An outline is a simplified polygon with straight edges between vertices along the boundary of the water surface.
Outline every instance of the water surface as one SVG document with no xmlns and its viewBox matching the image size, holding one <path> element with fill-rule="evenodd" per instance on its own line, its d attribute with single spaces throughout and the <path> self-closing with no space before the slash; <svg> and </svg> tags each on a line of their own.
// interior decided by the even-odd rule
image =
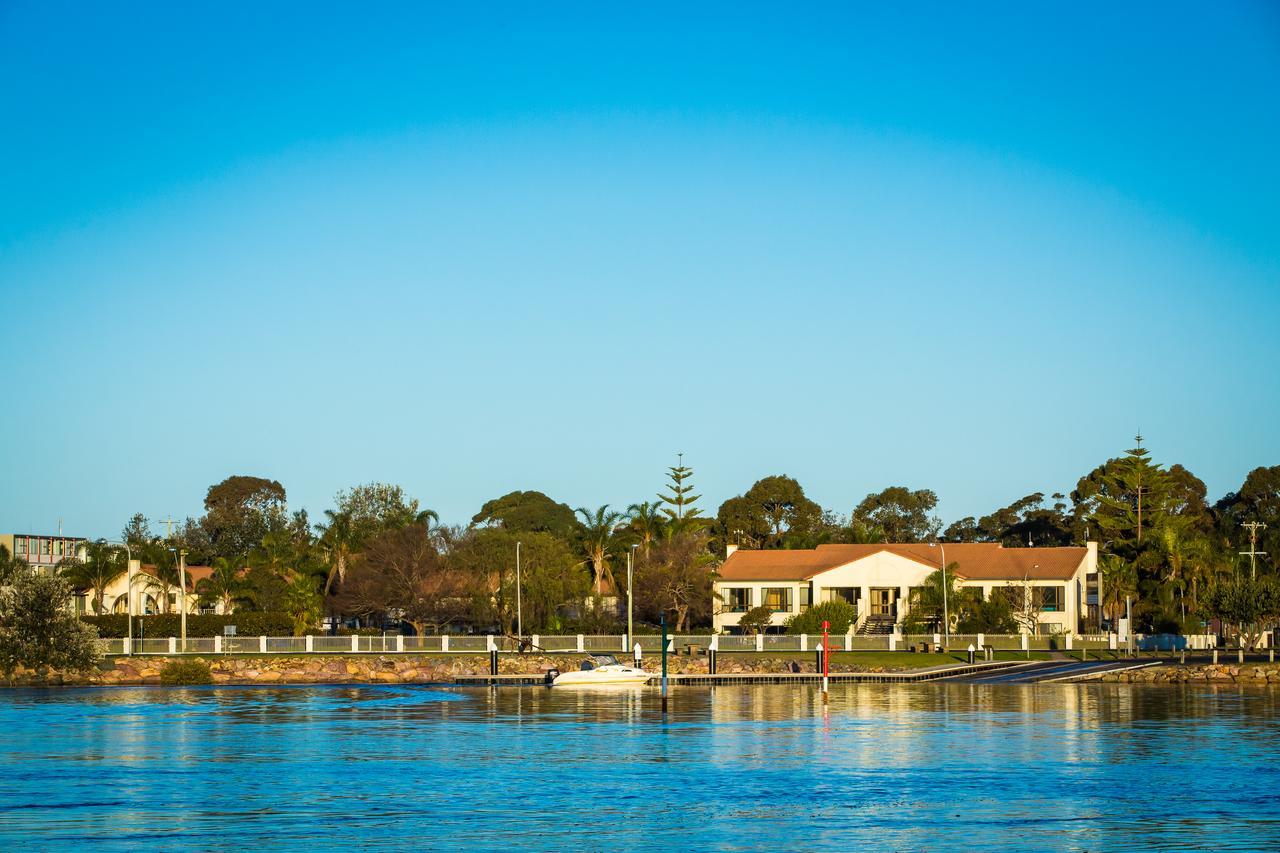
<svg viewBox="0 0 1280 853">
<path fill-rule="evenodd" d="M 810 686 L 676 688 L 665 722 L 653 689 L 568 690 L 350 686 L 64 689 L 0 691 L 0 846 L 93 849 L 439 849 L 1000 850 L 1260 850 L 1280 845 L 1280 737 L 1275 729 L 1279 691 L 1266 688 L 1111 685 L 850 685 L 834 685 L 828 707 Z"/>
</svg>

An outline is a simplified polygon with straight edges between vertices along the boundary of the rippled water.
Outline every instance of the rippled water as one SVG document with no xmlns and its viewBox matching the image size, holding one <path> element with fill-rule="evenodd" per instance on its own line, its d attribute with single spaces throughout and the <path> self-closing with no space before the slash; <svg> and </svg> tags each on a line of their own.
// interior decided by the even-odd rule
<svg viewBox="0 0 1280 853">
<path fill-rule="evenodd" d="M 19 690 L 0 692 L 0 846 L 109 849 L 516 849 L 1029 850 L 1268 849 L 1280 844 L 1280 741 L 1275 725 L 1280 693 L 1264 688 L 1101 686 L 836 685 L 827 710 L 808 686 L 677 688 L 665 723 L 654 690 L 443 689 L 410 687 L 150 688 Z"/>
</svg>

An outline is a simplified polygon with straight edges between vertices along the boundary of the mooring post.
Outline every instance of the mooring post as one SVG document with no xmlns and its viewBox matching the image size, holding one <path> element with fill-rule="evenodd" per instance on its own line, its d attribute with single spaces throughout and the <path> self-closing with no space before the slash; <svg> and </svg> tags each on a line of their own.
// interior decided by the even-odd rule
<svg viewBox="0 0 1280 853">
<path fill-rule="evenodd" d="M 491 648 L 489 653 L 490 659 L 490 672 L 491 676 L 495 676 L 499 675 L 498 658 L 499 653 L 496 647 Z"/>
<path fill-rule="evenodd" d="M 715 648 L 708 648 L 708 669 L 709 675 L 716 675 L 717 669 L 717 652 Z"/>
<path fill-rule="evenodd" d="M 823 620 L 823 649 L 822 668 L 823 676 L 822 683 L 823 701 L 824 705 L 828 702 L 829 680 L 829 621 Z"/>
</svg>

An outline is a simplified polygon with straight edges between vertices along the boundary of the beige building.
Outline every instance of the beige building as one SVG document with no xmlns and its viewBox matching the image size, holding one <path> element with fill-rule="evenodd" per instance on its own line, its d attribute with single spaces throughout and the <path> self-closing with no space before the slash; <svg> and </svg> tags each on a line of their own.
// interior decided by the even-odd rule
<svg viewBox="0 0 1280 853">
<path fill-rule="evenodd" d="M 151 615 L 161 613 L 180 613 L 182 598 L 178 585 L 166 583 L 160 578 L 154 566 L 132 560 L 133 614 L 138 615 Z M 127 595 L 130 585 L 130 573 L 122 573 L 110 582 L 104 590 L 102 606 L 104 614 L 125 614 L 129 612 L 129 600 Z M 207 566 L 186 566 L 187 584 L 186 609 L 189 614 L 201 612 L 196 585 L 212 573 L 212 568 Z M 78 613 L 93 614 L 93 591 L 89 589 L 76 590 L 76 609 Z M 220 604 L 215 612 L 221 612 Z"/>
<path fill-rule="evenodd" d="M 996 594 L 1032 595 L 1040 611 L 1035 633 L 1078 633 L 1095 618 L 1098 597 L 1097 542 L 1082 547 L 1006 548 L 997 543 L 823 545 L 811 550 L 743 550 L 732 547 L 714 582 L 715 606 L 713 624 L 716 632 L 736 632 L 743 613 L 763 604 L 773 610 L 772 625 L 782 627 L 790 616 L 820 602 L 841 599 L 857 607 L 857 633 L 887 633 L 900 630 L 909 608 L 913 588 L 923 586 L 927 577 L 941 567 L 943 554 L 960 587 L 980 590 L 984 599 Z"/>
</svg>

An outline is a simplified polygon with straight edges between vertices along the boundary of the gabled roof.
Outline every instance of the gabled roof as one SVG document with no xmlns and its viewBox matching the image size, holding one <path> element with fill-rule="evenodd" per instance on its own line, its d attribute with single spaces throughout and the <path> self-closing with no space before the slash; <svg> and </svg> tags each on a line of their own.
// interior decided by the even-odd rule
<svg viewBox="0 0 1280 853">
<path fill-rule="evenodd" d="M 884 552 L 892 553 L 932 569 L 941 567 L 941 548 L 923 543 L 876 543 L 872 544 L 830 544 L 807 550 L 737 550 L 729 556 L 719 570 L 719 579 L 731 581 L 806 580 L 827 571 Z M 1067 579 L 1073 576 L 1088 554 L 1087 547 L 1005 548 L 999 543 L 944 543 L 947 561 L 957 576 L 971 580 L 1038 580 Z"/>
</svg>

